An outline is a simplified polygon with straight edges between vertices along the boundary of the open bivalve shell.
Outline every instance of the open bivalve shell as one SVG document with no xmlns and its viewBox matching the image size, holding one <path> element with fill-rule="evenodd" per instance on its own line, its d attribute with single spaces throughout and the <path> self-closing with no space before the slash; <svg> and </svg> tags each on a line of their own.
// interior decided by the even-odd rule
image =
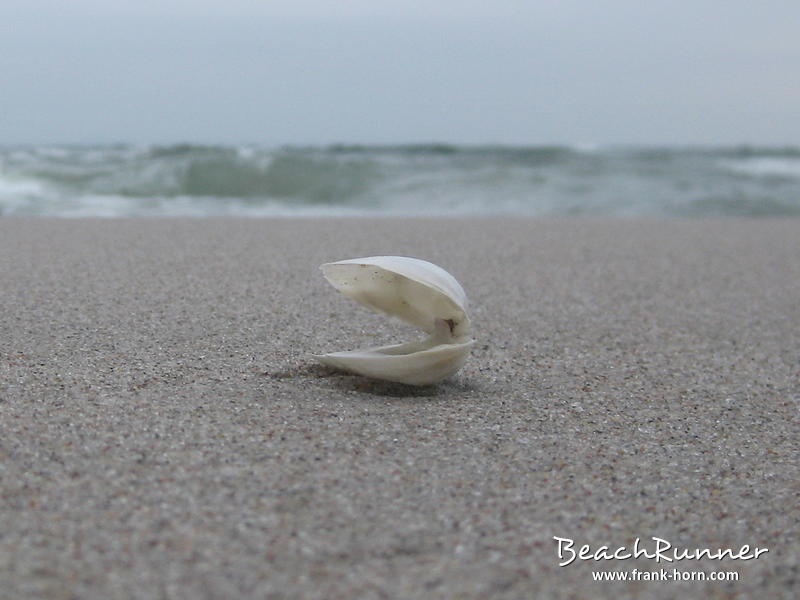
<svg viewBox="0 0 800 600">
<path fill-rule="evenodd" d="M 338 352 L 314 356 L 323 364 L 369 377 L 414 385 L 426 385 L 435 383 L 453 374 L 464 364 L 474 342 L 470 337 L 470 323 L 466 311 L 467 300 L 463 289 L 456 279 L 441 267 L 420 259 L 396 256 L 377 256 L 346 260 L 325 264 L 320 267 L 327 280 L 340 292 L 375 311 L 395 316 L 429 334 L 425 339 L 402 344 L 350 351 Z"/>
</svg>

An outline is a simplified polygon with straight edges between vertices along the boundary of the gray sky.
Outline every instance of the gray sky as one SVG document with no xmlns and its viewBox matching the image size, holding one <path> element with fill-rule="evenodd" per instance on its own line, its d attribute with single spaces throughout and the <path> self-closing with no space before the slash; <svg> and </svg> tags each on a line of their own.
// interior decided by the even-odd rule
<svg viewBox="0 0 800 600">
<path fill-rule="evenodd" d="M 0 144 L 122 142 L 146 143 L 195 142 L 254 142 L 267 144 L 444 142 L 461 143 L 513 143 L 800 144 L 800 2 L 767 0 L 551 0 L 217 0 L 1 0 L 0 5 Z"/>
</svg>

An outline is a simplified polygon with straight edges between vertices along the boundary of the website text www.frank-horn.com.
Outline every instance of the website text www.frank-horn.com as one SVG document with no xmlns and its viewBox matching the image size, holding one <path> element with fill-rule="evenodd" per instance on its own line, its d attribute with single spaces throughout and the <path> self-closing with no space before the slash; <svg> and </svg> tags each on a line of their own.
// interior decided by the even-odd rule
<svg viewBox="0 0 800 600">
<path fill-rule="evenodd" d="M 672 581 L 676 582 L 695 581 L 738 581 L 740 575 L 735 571 L 714 571 L 709 573 L 701 571 L 684 571 L 676 569 L 662 569 L 654 571 L 645 571 L 637 569 L 633 569 L 629 571 L 592 571 L 592 581 Z"/>
</svg>

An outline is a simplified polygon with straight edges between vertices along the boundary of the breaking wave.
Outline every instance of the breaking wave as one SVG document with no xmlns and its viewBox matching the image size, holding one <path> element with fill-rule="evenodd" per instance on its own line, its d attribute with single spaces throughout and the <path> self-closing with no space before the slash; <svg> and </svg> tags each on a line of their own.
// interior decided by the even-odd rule
<svg viewBox="0 0 800 600">
<path fill-rule="evenodd" d="M 800 148 L 607 148 L 592 146 L 466 147 L 443 144 L 266 148 L 255 146 L 207 146 L 185 144 L 168 146 L 17 147 L 0 149 L 0 215 L 115 216 L 166 215 L 208 216 L 215 215 L 395 215 L 474 214 L 724 216 L 800 215 Z"/>
</svg>

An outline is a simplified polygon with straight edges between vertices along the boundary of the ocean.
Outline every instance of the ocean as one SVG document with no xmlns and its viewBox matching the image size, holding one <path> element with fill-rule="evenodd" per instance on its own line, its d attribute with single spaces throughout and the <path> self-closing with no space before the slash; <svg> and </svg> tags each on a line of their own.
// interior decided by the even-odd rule
<svg viewBox="0 0 800 600">
<path fill-rule="evenodd" d="M 625 216 L 688 217 L 723 216 L 800 216 L 800 147 L 769 148 L 748 146 L 711 148 L 556 146 L 511 147 L 432 145 L 291 147 L 173 145 L 169 146 L 25 146 L 0 148 L 0 216 L 116 217 L 129 216 L 305 216 L 436 215 Z"/>
</svg>

